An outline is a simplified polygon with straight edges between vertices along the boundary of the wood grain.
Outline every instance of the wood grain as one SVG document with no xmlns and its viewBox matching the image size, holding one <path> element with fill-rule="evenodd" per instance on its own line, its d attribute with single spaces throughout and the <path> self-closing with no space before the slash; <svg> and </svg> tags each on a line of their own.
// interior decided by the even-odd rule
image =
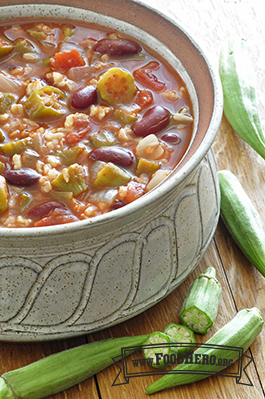
<svg viewBox="0 0 265 399">
<path fill-rule="evenodd" d="M 141 334 L 162 330 L 171 322 L 179 323 L 179 311 L 191 281 L 209 266 L 216 266 L 218 278 L 223 288 L 218 315 L 214 326 L 207 335 L 207 339 L 232 318 L 239 309 L 255 306 L 259 308 L 265 318 L 265 280 L 260 274 L 247 260 L 232 240 L 222 221 L 220 220 L 215 236 L 206 254 L 198 267 L 181 286 L 160 303 L 138 316 L 121 324 L 98 333 L 82 338 L 53 342 L 26 344 L 0 343 L 0 369 L 1 373 L 21 366 L 63 349 L 91 341 L 112 337 Z M 238 36 L 243 37 L 249 42 L 256 74 L 257 92 L 262 127 L 265 131 L 265 32 L 263 4 L 260 0 L 201 0 L 190 2 L 183 0 L 141 0 L 146 4 L 155 8 L 177 22 L 189 32 L 201 46 L 214 68 L 218 69 L 218 58 L 222 41 L 228 37 Z M 265 161 L 252 150 L 233 130 L 224 116 L 217 136 L 213 145 L 213 149 L 218 169 L 228 169 L 237 175 L 261 215 L 265 228 Z M 264 353 L 265 341 L 265 330 L 253 343 L 248 353 L 254 357 L 254 362 L 248 366 L 247 372 L 254 386 L 236 384 L 235 378 L 221 377 L 211 377 L 197 383 L 172 389 L 153 395 L 155 399 L 173 398 L 186 399 L 197 397 L 217 399 L 237 398 L 244 399 L 265 397 L 265 357 Z M 113 365 L 96 376 L 63 393 L 53 396 L 54 399 L 70 398 L 81 399 L 107 399 L 146 398 L 145 388 L 158 377 L 142 377 L 131 379 L 127 385 L 111 386 L 119 370 Z M 199 342 L 205 342 L 206 337 L 197 337 Z"/>
</svg>

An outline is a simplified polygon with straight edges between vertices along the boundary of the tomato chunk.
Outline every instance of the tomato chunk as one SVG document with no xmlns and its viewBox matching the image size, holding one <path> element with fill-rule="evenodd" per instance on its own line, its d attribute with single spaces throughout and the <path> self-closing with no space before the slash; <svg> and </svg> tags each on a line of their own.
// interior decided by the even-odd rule
<svg viewBox="0 0 265 399">
<path fill-rule="evenodd" d="M 124 202 L 127 204 L 132 202 L 139 198 L 146 193 L 145 189 L 142 184 L 135 182 L 130 182 L 127 186 L 127 190 L 126 195 L 124 199 Z"/>
<path fill-rule="evenodd" d="M 158 70 L 160 65 L 157 61 L 151 61 L 146 65 L 134 71 L 133 75 L 136 80 L 146 86 L 156 91 L 161 91 L 165 89 L 165 83 L 159 81 L 157 77 L 153 72 L 154 71 Z"/>
<path fill-rule="evenodd" d="M 76 49 L 72 49 L 71 51 L 66 51 L 60 52 L 55 54 L 54 58 L 51 58 L 50 62 L 51 62 L 52 67 L 56 70 L 62 72 L 67 72 L 70 68 L 75 67 L 83 66 L 85 65 L 85 61 L 84 60 L 80 54 Z"/>
<path fill-rule="evenodd" d="M 153 96 L 151 91 L 147 90 L 144 89 L 144 90 L 139 91 L 136 97 L 136 101 L 135 99 L 136 104 L 138 104 L 142 109 L 146 107 L 151 105 L 153 102 Z"/>
</svg>

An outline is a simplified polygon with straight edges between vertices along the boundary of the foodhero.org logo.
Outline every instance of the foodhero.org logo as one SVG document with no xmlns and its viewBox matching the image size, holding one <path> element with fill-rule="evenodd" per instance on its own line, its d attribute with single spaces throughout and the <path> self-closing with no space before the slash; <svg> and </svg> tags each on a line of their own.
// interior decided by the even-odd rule
<svg viewBox="0 0 265 399">
<path fill-rule="evenodd" d="M 252 356 L 243 355 L 243 348 L 209 344 L 189 343 L 171 343 L 170 346 L 174 350 L 169 354 L 165 353 L 165 349 L 169 347 L 169 343 L 160 343 L 158 344 L 150 344 L 121 348 L 121 355 L 112 359 L 119 369 L 118 375 L 112 385 L 115 386 L 129 383 L 129 378 L 141 377 L 153 375 L 176 374 L 199 374 L 207 376 L 216 375 L 227 377 L 235 377 L 236 383 L 246 385 L 253 386 L 246 372 L 246 368 L 253 360 Z M 152 349 L 153 357 L 145 358 L 141 355 L 145 349 Z M 137 355 L 133 359 L 126 357 L 131 353 L 137 351 Z M 122 359 L 122 368 L 117 362 Z M 214 350 L 218 350 L 218 357 L 214 354 Z M 183 352 L 186 345 L 188 352 Z M 238 362 L 234 363 L 234 359 L 238 359 Z M 195 352 L 198 348 L 200 351 Z M 181 349 L 181 353 L 177 352 Z"/>
</svg>

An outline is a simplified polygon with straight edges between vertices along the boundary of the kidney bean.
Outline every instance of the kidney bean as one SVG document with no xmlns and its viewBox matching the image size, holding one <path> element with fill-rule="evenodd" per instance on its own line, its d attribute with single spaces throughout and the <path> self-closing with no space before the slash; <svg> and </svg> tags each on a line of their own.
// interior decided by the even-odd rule
<svg viewBox="0 0 265 399">
<path fill-rule="evenodd" d="M 135 135 L 138 136 L 144 137 L 150 134 L 154 134 L 160 131 L 165 128 L 168 124 L 170 119 L 170 112 L 162 106 L 155 106 L 149 110 L 141 120 L 137 122 L 132 126 L 132 130 Z"/>
<path fill-rule="evenodd" d="M 34 170 L 35 169 L 27 168 L 23 168 L 15 170 L 17 169 L 11 170 L 13 169 L 7 170 L 4 174 L 4 176 L 8 183 L 18 186 L 30 186 L 36 184 L 41 176 L 41 175 Z"/>
<path fill-rule="evenodd" d="M 75 108 L 82 109 L 86 108 L 95 103 L 97 99 L 97 90 L 95 86 L 91 85 L 87 85 L 77 90 L 73 96 L 71 102 L 71 106 Z"/>
<path fill-rule="evenodd" d="M 115 164 L 120 166 L 127 167 L 132 165 L 134 161 L 134 156 L 131 151 L 122 148 L 116 147 L 99 147 L 101 148 L 94 149 L 90 154 L 90 158 L 93 160 L 101 161 L 106 162 L 111 162 Z"/>
<path fill-rule="evenodd" d="M 133 55 L 139 53 L 141 50 L 141 46 L 137 43 L 133 41 L 124 39 L 103 39 L 99 41 L 98 41 L 94 48 L 95 51 L 100 53 L 101 54 L 106 54 L 112 56 L 120 56 Z"/>
<path fill-rule="evenodd" d="M 126 205 L 126 203 L 119 199 L 115 199 L 112 205 L 111 204 L 111 209 L 114 210 L 118 209 Z"/>
<path fill-rule="evenodd" d="M 37 206 L 31 209 L 28 213 L 29 217 L 32 218 L 41 218 L 45 216 L 50 212 L 58 208 L 65 208 L 66 210 L 66 206 L 63 204 L 59 202 L 53 201 L 49 202 L 47 202 Z"/>
<path fill-rule="evenodd" d="M 167 132 L 169 133 L 166 133 L 161 136 L 161 140 L 165 141 L 166 143 L 173 144 L 179 144 L 181 142 L 181 138 L 178 135 L 178 134 L 171 132 Z"/>
</svg>

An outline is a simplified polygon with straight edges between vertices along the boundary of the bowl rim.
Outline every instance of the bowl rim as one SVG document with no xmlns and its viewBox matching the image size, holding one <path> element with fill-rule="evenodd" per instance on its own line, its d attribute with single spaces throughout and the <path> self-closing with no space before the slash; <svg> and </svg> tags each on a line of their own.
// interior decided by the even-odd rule
<svg viewBox="0 0 265 399">
<path fill-rule="evenodd" d="M 142 197 L 123 207 L 104 214 L 70 223 L 57 225 L 38 227 L 0 228 L 0 236 L 5 237 L 23 237 L 28 238 L 36 236 L 40 236 L 59 235 L 66 232 L 72 233 L 86 229 L 91 226 L 98 226 L 129 217 L 144 208 L 148 208 L 150 204 L 159 201 L 161 197 L 166 196 L 176 188 L 196 167 L 209 151 L 214 140 L 221 122 L 223 111 L 223 98 L 222 87 L 219 75 L 214 69 L 208 57 L 194 38 L 179 23 L 155 8 L 138 0 L 128 0 L 132 3 L 135 3 L 155 13 L 181 31 L 186 36 L 193 46 L 199 53 L 206 65 L 212 82 L 214 96 L 213 99 L 213 110 L 208 128 L 202 141 L 192 156 L 182 166 L 182 162 L 186 157 L 190 148 L 186 151 L 185 155 L 175 169 L 176 171 L 172 173 L 160 184 Z M 38 7 L 45 6 L 48 4 L 42 3 L 26 3 L 27 6 Z M 6 8 L 23 6 L 23 4 L 6 4 Z M 68 8 L 71 6 L 64 6 Z M 57 6 L 64 7 L 62 5 Z"/>
</svg>

